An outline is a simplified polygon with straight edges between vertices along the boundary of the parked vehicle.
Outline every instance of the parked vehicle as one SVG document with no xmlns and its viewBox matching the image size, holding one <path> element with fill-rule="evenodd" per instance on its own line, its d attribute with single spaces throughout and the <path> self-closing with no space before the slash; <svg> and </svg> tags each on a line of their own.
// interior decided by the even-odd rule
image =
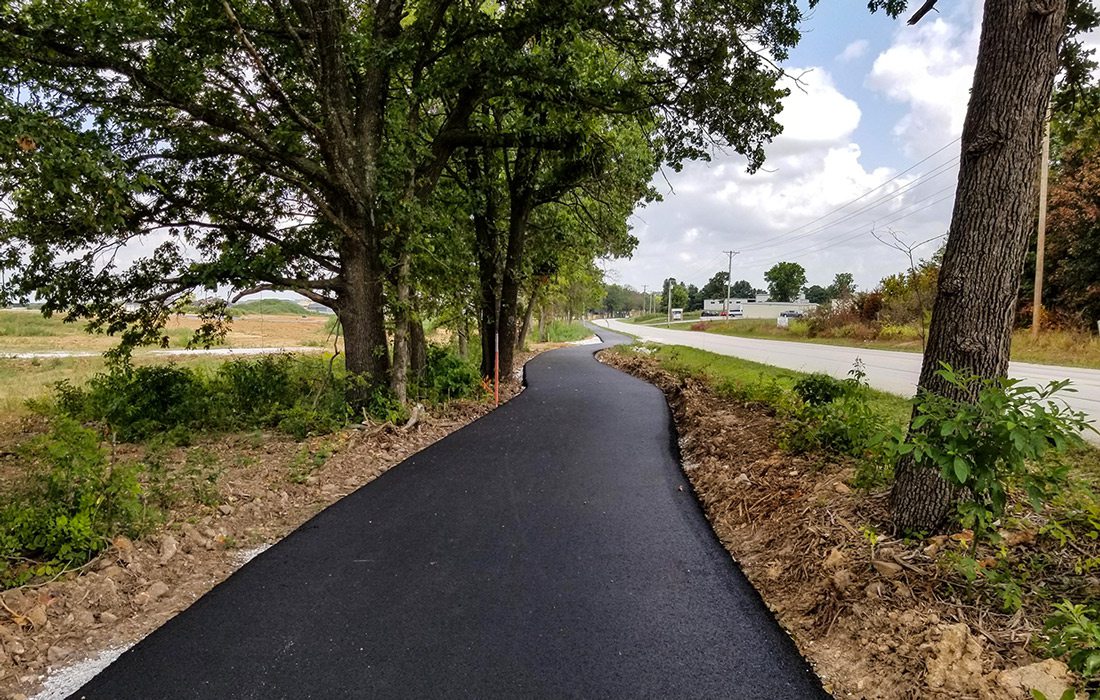
<svg viewBox="0 0 1100 700">
<path fill-rule="evenodd" d="M 803 318 L 805 314 L 803 312 L 795 310 L 788 310 L 780 313 L 780 317 L 787 318 L 793 318 L 798 319 Z"/>
</svg>

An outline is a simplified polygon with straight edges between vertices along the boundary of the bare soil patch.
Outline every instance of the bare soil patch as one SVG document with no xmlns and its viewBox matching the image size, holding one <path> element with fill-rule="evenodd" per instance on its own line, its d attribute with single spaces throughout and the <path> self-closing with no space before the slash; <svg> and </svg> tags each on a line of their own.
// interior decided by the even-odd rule
<svg viewBox="0 0 1100 700">
<path fill-rule="evenodd" d="M 842 459 L 785 454 L 776 442 L 777 422 L 758 407 L 739 405 L 715 395 L 702 380 L 674 376 L 650 358 L 602 353 L 601 360 L 657 385 L 666 394 L 679 431 L 684 468 L 714 530 L 835 697 L 864 699 L 969 698 L 1029 698 L 1032 687 L 1055 699 L 1075 680 L 1060 660 L 1039 661 L 1029 646 L 1037 624 L 1022 614 L 1005 615 L 961 601 L 951 576 L 944 573 L 943 552 L 966 542 L 969 532 L 958 533 L 912 544 L 873 533 L 887 532 L 886 493 L 863 493 L 852 486 L 855 469 Z M 1021 536 L 1006 546 L 1027 546 L 1027 536 Z"/>
<path fill-rule="evenodd" d="M 117 537 L 111 548 L 86 566 L 50 582 L 0 592 L 0 697 L 16 700 L 38 691 L 45 677 L 90 656 L 134 643 L 187 607 L 265 547 L 280 540 L 318 512 L 420 450 L 493 410 L 490 401 L 458 401 L 421 413 L 412 427 L 361 426 L 299 442 L 278 433 L 260 432 L 227 435 L 201 440 L 194 445 L 218 457 L 216 481 L 199 472 L 195 487 L 213 489 L 202 498 L 173 509 L 163 529 L 139 542 Z M 20 438 L 10 434 L 0 441 L 0 493 L 17 468 L 11 446 Z M 187 465 L 185 450 L 179 449 L 167 457 L 176 473 L 194 477 L 194 465 Z M 42 429 L 33 416 L 7 423 L 25 437 Z M 502 403 L 518 394 L 523 388 L 514 376 L 501 385 Z M 519 366 L 548 347 L 541 346 L 516 358 Z"/>
</svg>

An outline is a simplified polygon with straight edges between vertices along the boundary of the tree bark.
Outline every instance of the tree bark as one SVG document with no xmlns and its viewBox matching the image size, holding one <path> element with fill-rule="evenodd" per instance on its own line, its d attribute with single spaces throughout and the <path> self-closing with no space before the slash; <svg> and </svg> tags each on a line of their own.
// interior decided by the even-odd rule
<svg viewBox="0 0 1100 700">
<path fill-rule="evenodd" d="M 508 376 L 512 373 L 518 328 L 518 299 L 522 281 L 524 252 L 529 221 L 534 205 L 534 183 L 540 159 L 538 150 L 519 149 L 514 160 L 509 186 L 508 236 L 501 289 L 499 322 L 500 342 L 500 376 Z"/>
<path fill-rule="evenodd" d="M 413 312 L 408 323 L 409 367 L 411 376 L 418 382 L 422 377 L 427 366 L 427 344 L 423 324 L 418 313 Z"/>
<path fill-rule="evenodd" d="M 1058 48 L 1065 32 L 1067 0 L 986 0 L 976 71 L 963 132 L 959 182 L 918 389 L 962 400 L 972 400 L 936 375 L 941 363 L 983 377 L 1002 377 L 1007 371 L 1014 307 L 1037 197 L 1037 173 L 1044 119 L 1058 65 Z M 898 463 L 891 501 L 894 526 L 903 531 L 931 532 L 943 524 L 956 498 L 953 489 L 936 468 L 906 459 Z"/>
<path fill-rule="evenodd" d="M 457 330 L 458 342 L 458 354 L 461 359 L 466 360 L 469 354 L 468 346 L 469 338 L 469 322 L 464 312 L 459 321 Z"/>
<path fill-rule="evenodd" d="M 347 400 L 352 407 L 358 409 L 368 397 L 373 387 L 386 382 L 390 367 L 383 313 L 384 297 L 381 264 L 376 253 L 372 251 L 360 240 L 349 238 L 342 240 L 340 254 L 345 286 L 334 309 L 341 324 L 344 337 L 345 363 L 348 373 L 359 379 L 349 382 Z"/>
<path fill-rule="evenodd" d="M 516 345 L 516 351 L 522 351 L 525 344 L 532 320 L 534 309 L 538 300 L 539 284 L 536 279 L 532 284 L 522 326 L 518 335 Z"/>
</svg>

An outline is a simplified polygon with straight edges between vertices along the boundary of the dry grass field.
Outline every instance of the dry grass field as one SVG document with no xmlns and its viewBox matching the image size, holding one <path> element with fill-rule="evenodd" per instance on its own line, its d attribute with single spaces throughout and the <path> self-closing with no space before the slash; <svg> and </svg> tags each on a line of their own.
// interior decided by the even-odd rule
<svg viewBox="0 0 1100 700">
<path fill-rule="evenodd" d="M 101 334 L 88 334 L 81 324 L 66 323 L 60 318 L 45 319 L 36 310 L 0 310 L 0 414 L 18 415 L 24 412 L 26 400 L 44 396 L 56 382 L 66 380 L 77 383 L 104 369 L 104 360 L 99 354 L 117 345 L 117 338 Z M 246 315 L 234 319 L 230 331 L 220 348 L 293 347 L 332 348 L 331 325 L 333 316 Z M 153 354 L 151 348 L 135 351 L 135 362 L 139 364 L 171 362 L 193 365 L 215 365 L 225 361 L 225 357 L 200 354 L 165 356 Z M 166 329 L 170 349 L 183 349 L 199 323 L 196 317 L 184 316 L 172 320 Z M 30 359 L 14 359 L 9 356 L 21 353 L 96 353 L 90 356 L 70 357 L 42 357 Z"/>
</svg>

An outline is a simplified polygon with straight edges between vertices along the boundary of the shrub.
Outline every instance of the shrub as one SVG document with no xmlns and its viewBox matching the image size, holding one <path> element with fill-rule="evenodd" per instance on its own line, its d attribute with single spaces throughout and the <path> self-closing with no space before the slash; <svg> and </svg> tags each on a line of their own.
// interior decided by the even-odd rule
<svg viewBox="0 0 1100 700">
<path fill-rule="evenodd" d="M 793 387 L 796 394 L 807 404 L 813 406 L 820 406 L 834 401 L 844 395 L 848 390 L 844 382 L 822 373 L 813 373 L 798 381 Z"/>
<path fill-rule="evenodd" d="M 863 459 L 880 461 L 874 451 L 875 439 L 883 430 L 882 420 L 869 404 L 864 370 L 861 362 L 857 362 L 843 382 L 824 375 L 811 375 L 798 383 L 794 389 L 804 401 L 792 413 L 784 429 L 782 441 L 785 448 L 795 452 L 804 452 L 819 449 Z"/>
<path fill-rule="evenodd" d="M 348 412 L 344 394 L 348 379 L 332 373 L 322 358 L 264 357 L 227 361 L 213 373 L 172 365 L 133 367 L 113 367 L 107 372 L 96 375 L 82 388 L 66 383 L 57 384 L 55 394 L 57 407 L 62 414 L 81 421 L 103 424 L 122 441 L 139 441 L 156 437 L 177 444 L 187 444 L 191 430 L 232 430 L 250 427 L 276 427 L 298 437 L 336 430 L 346 423 Z"/>
<path fill-rule="evenodd" d="M 56 394 L 59 408 L 66 414 L 78 420 L 104 422 L 123 441 L 141 440 L 181 425 L 205 427 L 216 421 L 222 409 L 211 401 L 201 379 L 191 370 L 171 365 L 156 365 L 139 367 L 114 367 L 109 371 L 94 376 L 83 390 L 64 382 L 58 385 Z"/>
<path fill-rule="evenodd" d="M 418 388 L 422 397 L 430 401 L 438 403 L 459 398 L 463 398 L 475 394 L 481 385 L 479 373 L 473 364 L 462 359 L 445 346 L 429 345 L 427 352 L 427 364 L 419 382 Z"/>
<path fill-rule="evenodd" d="M 895 458 L 910 454 L 915 463 L 937 467 L 948 481 L 958 487 L 963 495 L 958 507 L 962 525 L 974 529 L 974 546 L 1004 512 L 1009 487 L 1015 485 L 1024 489 L 1036 510 L 1048 495 L 1051 486 L 1064 480 L 1068 469 L 1056 460 L 1042 460 L 1049 452 L 1060 453 L 1081 442 L 1080 431 L 1093 428 L 1083 414 L 1055 401 L 1057 394 L 1069 387 L 1069 380 L 1052 382 L 1042 388 L 1024 385 L 1017 380 L 1003 378 L 992 380 L 955 372 L 948 364 L 942 363 L 938 375 L 965 396 L 976 397 L 972 403 L 924 391 L 915 398 L 915 415 L 907 435 L 899 429 L 885 443 L 888 453 Z"/>
<path fill-rule="evenodd" d="M 709 322 L 703 321 L 699 321 L 694 323 L 690 326 L 690 330 L 695 331 L 706 331 L 709 327 Z"/>
<path fill-rule="evenodd" d="M 7 505 L 0 509 L 0 583 L 17 584 L 35 575 L 46 575 L 70 566 L 84 563 L 106 546 L 116 534 L 138 534 L 147 523 L 136 466 L 129 464 L 112 463 L 100 443 L 99 435 L 70 419 L 61 417 L 54 420 L 49 433 L 33 441 L 25 448 L 30 470 L 25 481 L 15 488 Z M 30 559 L 43 562 L 32 567 Z"/>
</svg>

